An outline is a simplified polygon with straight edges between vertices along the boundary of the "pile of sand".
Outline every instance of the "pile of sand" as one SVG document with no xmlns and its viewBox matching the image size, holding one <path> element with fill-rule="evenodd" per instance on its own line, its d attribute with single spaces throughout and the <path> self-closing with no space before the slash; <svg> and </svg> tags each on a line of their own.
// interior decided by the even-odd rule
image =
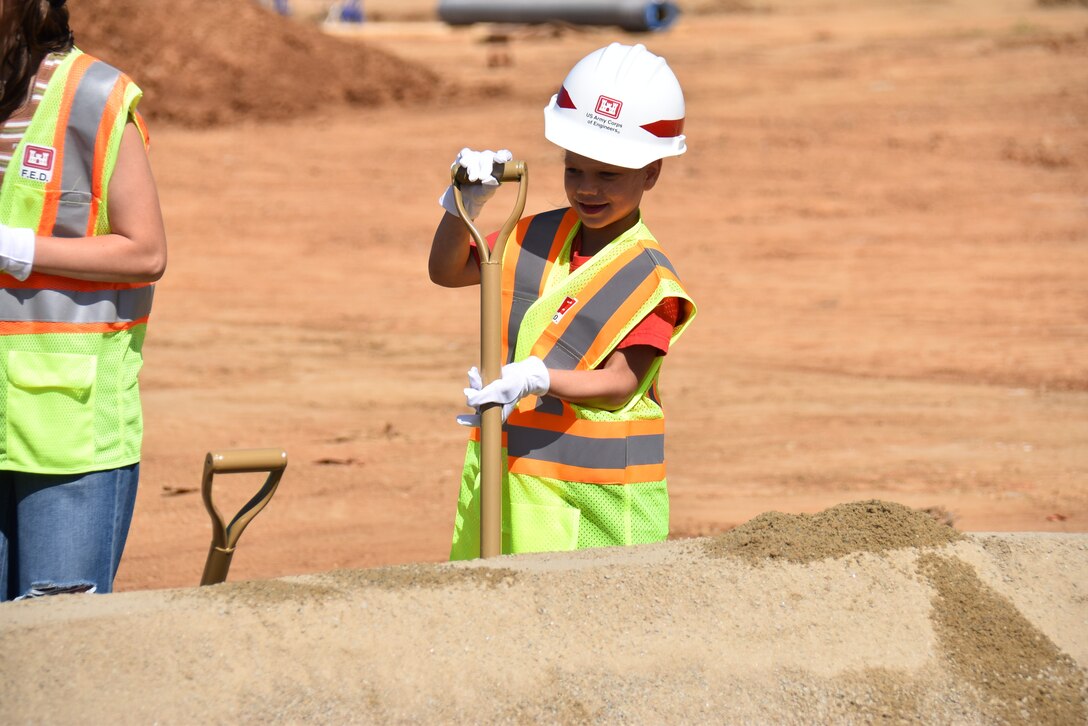
<svg viewBox="0 0 1088 726">
<path fill-rule="evenodd" d="M 1082 535 L 962 535 L 927 514 L 884 501 L 844 504 L 812 517 L 767 513 L 722 536 L 643 546 L 328 573 L 189 589 L 64 597 L 0 605 L 0 687 L 8 720 L 105 721 L 127 723 L 281 722 L 360 723 L 877 723 L 1085 723 L 1088 719 L 1086 600 L 1088 593 L 1088 540 Z"/>
<path fill-rule="evenodd" d="M 432 71 L 361 43 L 328 36 L 315 27 L 280 16 L 252 1 L 190 0 L 151 3 L 144 0 L 82 0 L 70 4 L 72 25 L 78 47 L 126 71 L 146 91 L 142 109 L 147 117 L 190 125 L 210 125 L 246 119 L 283 119 L 303 114 L 321 107 L 346 103 L 366 106 L 433 99 L 442 95 L 442 81 Z"/>
</svg>

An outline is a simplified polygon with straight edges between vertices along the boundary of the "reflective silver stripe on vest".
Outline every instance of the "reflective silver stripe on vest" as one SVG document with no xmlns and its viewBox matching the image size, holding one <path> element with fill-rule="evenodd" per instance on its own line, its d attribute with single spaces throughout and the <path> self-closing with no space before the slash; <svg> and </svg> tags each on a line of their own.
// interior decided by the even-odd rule
<svg viewBox="0 0 1088 726">
<path fill-rule="evenodd" d="M 534 410 L 539 413 L 544 413 L 554 415 L 562 415 L 564 412 L 564 406 L 563 401 L 552 396 L 545 395 L 538 399 L 538 403 Z"/>
<path fill-rule="evenodd" d="M 608 321 L 638 287 L 657 269 L 659 254 L 649 254 L 653 250 L 645 250 L 622 267 L 603 287 L 579 308 L 575 308 L 575 317 L 544 359 L 545 365 L 550 368 L 573 369 L 584 356 Z"/>
<path fill-rule="evenodd" d="M 663 267 L 669 270 L 674 276 L 678 276 L 670 260 L 663 254 L 659 251 L 651 248 L 643 249 L 645 254 L 649 255 L 656 265 Z"/>
<path fill-rule="evenodd" d="M 506 363 L 513 362 L 518 332 L 526 312 L 538 298 L 543 276 L 548 262 L 548 254 L 553 244 L 555 236 L 568 210 L 560 209 L 538 214 L 532 218 L 521 243 L 521 251 L 518 257 L 512 294 L 512 302 L 507 327 L 509 344 Z"/>
<path fill-rule="evenodd" d="M 148 316 L 151 310 L 154 286 L 150 285 L 136 288 L 93 291 L 74 291 L 0 288 L 0 320 L 10 321 L 88 324 L 132 322 Z"/>
<path fill-rule="evenodd" d="M 664 434 L 648 434 L 606 439 L 584 437 L 527 427 L 507 425 L 506 429 L 509 456 L 563 464 L 588 469 L 624 469 L 631 466 L 663 464 L 664 460 Z"/>
<path fill-rule="evenodd" d="M 96 141 L 107 103 L 120 76 L 120 71 L 103 62 L 95 62 L 87 69 L 74 95 L 65 136 L 60 200 L 56 218 L 52 232 L 54 236 L 78 237 L 87 236 L 91 209 Z"/>
</svg>

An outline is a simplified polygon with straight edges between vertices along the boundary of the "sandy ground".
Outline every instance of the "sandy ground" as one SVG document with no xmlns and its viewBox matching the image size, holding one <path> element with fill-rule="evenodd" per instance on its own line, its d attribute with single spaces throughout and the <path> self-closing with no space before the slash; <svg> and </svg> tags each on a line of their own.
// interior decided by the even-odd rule
<svg viewBox="0 0 1088 726">
<path fill-rule="evenodd" d="M 1088 629 L 1084 628 L 1088 547 L 1084 535 L 998 534 L 963 537 L 929 517 L 895 505 L 842 505 L 808 520 L 785 515 L 759 519 L 719 537 L 570 554 L 525 555 L 463 563 L 346 570 L 195 588 L 124 593 L 103 597 L 10 603 L 0 621 L 0 639 L 8 656 L 0 662 L 7 723 L 715 723 L 790 724 L 837 723 L 1077 724 L 1088 718 Z M 849 541 L 834 524 L 875 535 Z"/>
<path fill-rule="evenodd" d="M 153 160 L 170 238 L 170 267 L 157 292 L 142 381 L 147 424 L 141 493 L 115 596 L 88 601 L 6 606 L 0 627 L 6 654 L 81 639 L 59 659 L 0 662 L 14 714 L 36 721 L 43 684 L 68 683 L 89 707 L 65 715 L 80 721 L 119 686 L 104 668 L 78 670 L 110 648 L 135 721 L 208 721 L 285 719 L 290 721 L 555 720 L 812 722 L 821 720 L 1020 721 L 1009 696 L 993 707 L 953 645 L 959 631 L 941 620 L 944 581 L 959 581 L 974 602 L 1011 603 L 1009 617 L 1053 646 L 1042 661 L 1011 653 L 1002 661 L 1058 673 L 1074 716 L 1083 715 L 1088 603 L 1084 534 L 1088 527 L 1088 13 L 1073 3 L 1045 9 L 1025 0 L 870 2 L 783 0 L 741 14 L 689 13 L 669 32 L 641 38 L 602 29 L 444 28 L 418 2 L 366 4 L 389 19 L 343 35 L 430 68 L 466 92 L 440 102 L 371 108 L 329 107 L 301 119 L 200 128 L 153 126 Z M 437 565 L 448 553 L 464 439 L 456 424 L 465 371 L 479 357 L 476 292 L 440 290 L 426 280 L 426 256 L 449 163 L 461 146 L 507 147 L 530 163 L 530 212 L 563 205 L 558 152 L 542 139 L 541 108 L 575 60 L 614 39 L 644 42 L 668 59 L 687 91 L 689 154 L 671 162 L 643 210 L 700 307 L 700 316 L 663 368 L 674 542 L 635 551 L 511 558 L 466 567 L 470 573 L 509 568 L 511 582 L 461 582 L 465 566 Z M 982 533 L 960 542 L 808 562 L 759 563 L 701 556 L 706 543 L 765 512 L 813 513 L 869 499 L 928 509 L 963 532 Z M 232 568 L 223 596 L 188 589 L 199 581 L 211 534 L 198 489 L 206 451 L 261 447 L 284 448 L 290 461 L 277 496 L 244 532 Z M 366 569 L 407 564 L 440 584 L 400 589 L 370 586 Z M 224 512 L 236 511 L 261 483 L 258 475 L 221 475 L 215 489 Z M 513 201 L 503 191 L 485 213 L 481 226 L 498 226 Z M 286 577 L 281 598 L 252 607 L 246 596 Z M 498 665 L 481 679 L 467 673 L 482 648 Z M 472 705 L 494 687 L 512 695 L 476 715 Z M 469 613 L 502 620 L 481 630 L 469 646 Z M 154 692 L 159 712 L 136 697 Z"/>
</svg>

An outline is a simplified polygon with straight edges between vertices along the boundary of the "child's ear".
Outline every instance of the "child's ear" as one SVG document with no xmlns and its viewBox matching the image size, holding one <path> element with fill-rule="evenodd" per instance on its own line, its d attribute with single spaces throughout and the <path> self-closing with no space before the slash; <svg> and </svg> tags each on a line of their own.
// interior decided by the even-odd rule
<svg viewBox="0 0 1088 726">
<path fill-rule="evenodd" d="M 644 185 L 644 191 L 648 191 L 654 187 L 659 179 L 663 164 L 663 161 L 659 159 L 651 163 L 644 168 L 646 175 L 646 179 Z"/>
</svg>

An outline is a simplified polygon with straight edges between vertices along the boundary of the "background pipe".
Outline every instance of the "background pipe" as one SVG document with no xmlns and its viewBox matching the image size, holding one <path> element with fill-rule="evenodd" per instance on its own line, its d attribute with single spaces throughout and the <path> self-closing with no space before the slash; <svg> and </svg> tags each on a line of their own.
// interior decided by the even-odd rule
<svg viewBox="0 0 1088 726">
<path fill-rule="evenodd" d="M 440 0 L 438 10 L 440 19 L 450 25 L 464 25 L 481 22 L 538 24 L 552 22 L 563 22 L 579 25 L 613 25 L 632 32 L 658 31 L 667 28 L 676 20 L 680 12 L 677 4 L 663 0 Z"/>
</svg>

